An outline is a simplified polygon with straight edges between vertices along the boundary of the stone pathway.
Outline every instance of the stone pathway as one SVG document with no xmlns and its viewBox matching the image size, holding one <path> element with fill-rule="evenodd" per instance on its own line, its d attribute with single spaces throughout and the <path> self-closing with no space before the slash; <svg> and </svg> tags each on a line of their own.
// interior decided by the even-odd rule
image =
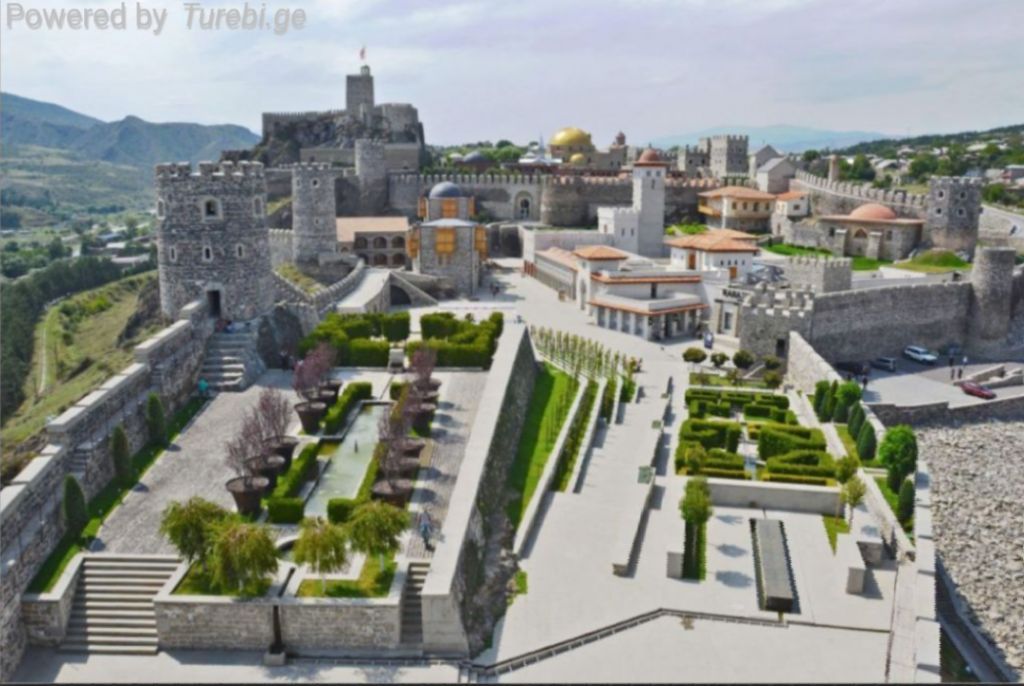
<svg viewBox="0 0 1024 686">
<path fill-rule="evenodd" d="M 439 407 L 435 415 L 432 432 L 433 447 L 429 466 L 420 470 L 418 483 L 410 505 L 413 529 L 407 538 L 403 552 L 409 559 L 429 559 L 433 554 L 425 545 L 416 527 L 416 518 L 419 511 L 426 510 L 431 519 L 434 538 L 440 533 L 447 513 L 451 494 L 464 456 L 466 444 L 476 414 L 477 400 L 482 393 L 487 376 L 487 372 L 438 372 L 434 375 L 441 380 Z"/>
<path fill-rule="evenodd" d="M 235 503 L 223 484 L 235 475 L 225 462 L 224 444 L 240 424 L 245 413 L 255 404 L 260 393 L 267 386 L 279 388 L 293 402 L 298 402 L 291 388 L 291 373 L 273 369 L 261 376 L 253 386 L 241 393 L 221 393 L 208 403 L 143 477 L 121 505 L 114 510 L 102 527 L 92 548 L 93 552 L 112 552 L 124 554 L 174 554 L 174 549 L 159 532 L 162 512 L 169 503 L 199 496 L 232 510 Z M 294 426 L 298 426 L 298 417 L 293 417 Z"/>
</svg>

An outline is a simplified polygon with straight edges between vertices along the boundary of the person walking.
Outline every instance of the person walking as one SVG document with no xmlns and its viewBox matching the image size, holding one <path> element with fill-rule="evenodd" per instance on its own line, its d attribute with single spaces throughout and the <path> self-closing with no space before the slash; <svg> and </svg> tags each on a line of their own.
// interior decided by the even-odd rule
<svg viewBox="0 0 1024 686">
<path fill-rule="evenodd" d="M 199 393 L 202 398 L 209 398 L 209 385 L 205 378 L 200 378 L 198 382 L 198 387 Z"/>
<path fill-rule="evenodd" d="M 428 551 L 433 549 L 430 542 L 431 526 L 430 516 L 425 509 L 421 510 L 417 518 L 417 527 L 424 545 Z"/>
</svg>

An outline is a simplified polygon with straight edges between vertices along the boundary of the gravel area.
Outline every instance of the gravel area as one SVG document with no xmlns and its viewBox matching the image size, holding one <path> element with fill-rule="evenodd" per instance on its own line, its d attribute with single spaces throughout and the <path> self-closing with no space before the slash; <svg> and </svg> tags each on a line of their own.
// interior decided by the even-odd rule
<svg viewBox="0 0 1024 686">
<path fill-rule="evenodd" d="M 1024 484 L 1024 421 L 988 423 L 918 430 L 920 454 L 928 463 L 933 481 L 933 523 L 937 547 L 943 563 L 974 613 L 974 621 L 1002 652 L 1008 664 L 1020 674 L 1024 671 Z"/>
</svg>

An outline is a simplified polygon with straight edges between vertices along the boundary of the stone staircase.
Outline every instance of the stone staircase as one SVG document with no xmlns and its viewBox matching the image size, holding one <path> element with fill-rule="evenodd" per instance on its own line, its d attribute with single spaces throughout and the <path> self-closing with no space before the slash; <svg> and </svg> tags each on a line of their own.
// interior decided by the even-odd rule
<svg viewBox="0 0 1024 686">
<path fill-rule="evenodd" d="M 232 333 L 220 332 L 212 335 L 207 344 L 206 353 L 199 377 L 206 380 L 212 390 L 237 392 L 245 389 L 266 369 L 257 351 L 255 334 L 251 332 L 238 332 Z"/>
<path fill-rule="evenodd" d="M 427 575 L 429 571 L 429 562 L 410 562 L 403 593 L 401 636 L 401 645 L 414 646 L 422 644 L 423 638 L 423 625 L 421 592 Z"/>
<path fill-rule="evenodd" d="M 59 648 L 63 651 L 76 652 L 132 654 L 155 654 L 159 648 L 153 604 L 153 599 L 181 563 L 175 556 L 123 555 L 98 554 L 86 556 L 76 590 L 64 641 Z"/>
</svg>

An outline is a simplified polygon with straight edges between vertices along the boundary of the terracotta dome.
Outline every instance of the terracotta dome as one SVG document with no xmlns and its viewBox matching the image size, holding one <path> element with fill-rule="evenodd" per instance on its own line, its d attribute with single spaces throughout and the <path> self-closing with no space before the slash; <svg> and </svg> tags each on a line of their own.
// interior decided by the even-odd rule
<svg viewBox="0 0 1024 686">
<path fill-rule="evenodd" d="M 570 147 L 585 147 L 589 148 L 593 146 L 590 134 L 576 127 L 567 127 L 557 131 L 548 143 L 553 146 Z"/>
<path fill-rule="evenodd" d="M 651 148 L 647 148 L 639 157 L 635 163 L 635 165 L 643 166 L 646 165 L 664 165 L 665 163 L 655 149 Z"/>
<path fill-rule="evenodd" d="M 884 221 L 896 219 L 897 217 L 895 213 L 891 208 L 875 203 L 869 203 L 860 206 L 848 215 L 850 219 L 858 219 L 876 221 Z"/>
</svg>

